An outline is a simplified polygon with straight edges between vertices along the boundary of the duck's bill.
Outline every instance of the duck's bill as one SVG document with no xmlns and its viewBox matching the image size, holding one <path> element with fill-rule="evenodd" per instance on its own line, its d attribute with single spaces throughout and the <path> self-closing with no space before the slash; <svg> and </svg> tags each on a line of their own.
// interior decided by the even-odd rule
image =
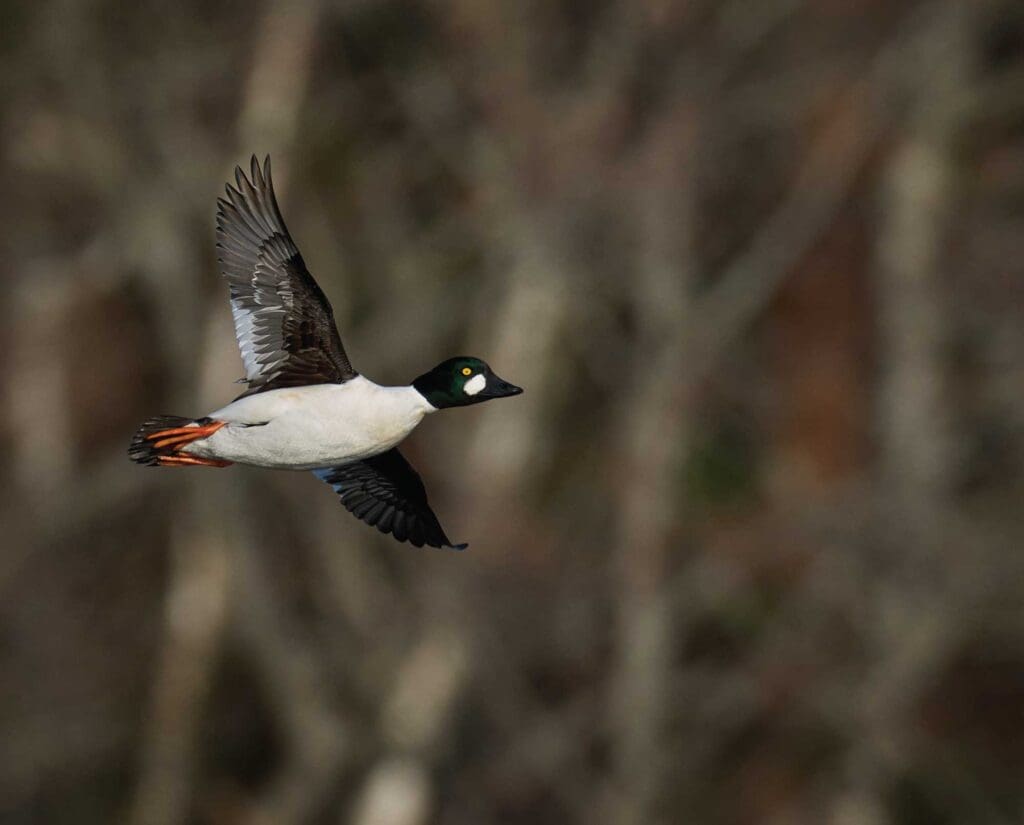
<svg viewBox="0 0 1024 825">
<path fill-rule="evenodd" d="M 485 387 L 481 392 L 478 397 L 482 399 L 488 399 L 519 395 L 523 392 L 522 388 L 503 380 L 492 374 L 489 378 Z"/>
</svg>

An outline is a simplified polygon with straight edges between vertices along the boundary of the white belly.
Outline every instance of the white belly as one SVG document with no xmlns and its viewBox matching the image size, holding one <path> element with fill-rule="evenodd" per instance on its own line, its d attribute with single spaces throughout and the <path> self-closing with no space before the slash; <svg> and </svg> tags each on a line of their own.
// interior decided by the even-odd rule
<svg viewBox="0 0 1024 825">
<path fill-rule="evenodd" d="M 228 421 L 228 425 L 207 438 L 189 445 L 184 451 L 199 456 L 258 466 L 291 469 L 310 469 L 347 463 L 375 455 L 394 447 L 410 433 L 432 407 L 412 387 L 382 387 L 360 376 L 340 385 L 321 385 L 291 389 L 274 390 L 241 399 L 209 415 L 214 420 Z"/>
</svg>

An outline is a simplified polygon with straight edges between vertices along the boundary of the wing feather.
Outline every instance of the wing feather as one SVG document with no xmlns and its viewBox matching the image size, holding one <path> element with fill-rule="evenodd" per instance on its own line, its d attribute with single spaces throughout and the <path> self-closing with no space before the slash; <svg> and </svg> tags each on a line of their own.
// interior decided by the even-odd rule
<svg viewBox="0 0 1024 825">
<path fill-rule="evenodd" d="M 430 507 L 422 480 L 396 448 L 377 456 L 342 466 L 313 470 L 316 476 L 332 486 L 346 509 L 359 519 L 402 542 L 407 541 L 418 547 L 425 545 L 462 550 L 468 545 L 454 545 L 448 538 Z"/>
<path fill-rule="evenodd" d="M 249 177 L 238 167 L 235 171 L 236 186 L 225 185 L 226 197 L 217 199 L 217 243 L 221 273 L 228 282 L 235 331 L 249 386 L 246 395 L 283 387 L 328 383 L 342 383 L 356 376 L 343 347 L 328 300 L 307 269 L 301 255 L 287 229 L 274 195 L 269 155 L 262 169 L 253 155 Z"/>
</svg>

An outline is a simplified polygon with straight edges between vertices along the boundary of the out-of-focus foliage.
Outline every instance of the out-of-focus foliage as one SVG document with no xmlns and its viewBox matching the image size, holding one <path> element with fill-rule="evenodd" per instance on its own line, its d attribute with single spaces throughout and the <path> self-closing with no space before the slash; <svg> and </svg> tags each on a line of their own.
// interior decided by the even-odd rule
<svg viewBox="0 0 1024 825">
<path fill-rule="evenodd" d="M 1011 0 L 863 0 L 339 1 L 138 3 L 42 0 L 0 4 L 3 326 L 0 599 L 0 821 L 14 823 L 477 825 L 484 823 L 779 823 L 895 825 L 1020 822 L 1024 806 L 1024 7 Z M 406 445 L 452 538 L 472 544 L 465 554 L 416 551 L 355 522 L 312 475 L 247 469 L 156 471 L 130 465 L 124 452 L 135 424 L 152 413 L 201 414 L 234 397 L 241 369 L 213 247 L 214 199 L 236 163 L 270 152 L 288 225 L 333 304 L 353 365 L 380 383 L 403 383 L 451 354 L 474 353 L 527 391 L 520 398 L 432 417 Z"/>
</svg>

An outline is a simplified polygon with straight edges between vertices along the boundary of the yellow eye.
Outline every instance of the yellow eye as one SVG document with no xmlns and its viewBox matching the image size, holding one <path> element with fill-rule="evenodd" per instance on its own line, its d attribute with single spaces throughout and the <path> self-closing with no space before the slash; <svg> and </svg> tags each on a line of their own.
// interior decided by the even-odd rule
<svg viewBox="0 0 1024 825">
<path fill-rule="evenodd" d="M 468 376 L 472 374 L 472 369 L 468 367 L 463 367 L 461 371 L 464 376 Z"/>
</svg>

